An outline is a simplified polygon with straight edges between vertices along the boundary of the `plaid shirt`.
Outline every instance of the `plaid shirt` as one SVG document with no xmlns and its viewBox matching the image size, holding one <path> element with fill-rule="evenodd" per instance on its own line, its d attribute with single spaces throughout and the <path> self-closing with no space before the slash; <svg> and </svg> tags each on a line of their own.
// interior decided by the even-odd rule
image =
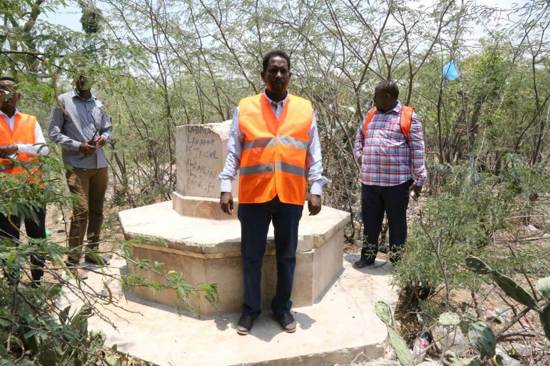
<svg viewBox="0 0 550 366">
<path fill-rule="evenodd" d="M 363 120 L 357 130 L 354 148 L 354 157 L 361 162 L 361 172 L 360 177 L 361 183 L 365 185 L 388 186 L 394 186 L 405 182 L 412 178 L 416 186 L 421 186 L 425 183 L 427 176 L 425 164 L 425 151 L 422 125 L 416 113 L 412 117 L 409 140 L 405 138 L 400 128 L 400 115 L 401 105 L 399 102 L 395 108 L 386 113 L 377 112 L 369 124 L 367 136 L 363 136 Z"/>
</svg>

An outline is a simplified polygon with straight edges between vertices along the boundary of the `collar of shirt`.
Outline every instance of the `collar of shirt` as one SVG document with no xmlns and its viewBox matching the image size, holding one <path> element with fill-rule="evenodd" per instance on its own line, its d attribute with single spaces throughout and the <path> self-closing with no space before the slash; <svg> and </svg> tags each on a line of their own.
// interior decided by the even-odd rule
<svg viewBox="0 0 550 366">
<path fill-rule="evenodd" d="M 85 99 L 81 98 L 77 91 L 76 90 L 72 90 L 72 98 L 76 98 L 75 97 L 87 102 L 90 101 L 96 100 L 96 98 L 94 94 L 93 93 L 89 99 Z"/>
<path fill-rule="evenodd" d="M 267 94 L 264 89 L 263 94 L 266 98 L 269 101 L 273 107 L 278 108 L 276 107 L 281 107 L 285 104 L 288 99 L 288 91 L 287 93 L 285 97 L 285 98 L 278 102 L 272 100 Z"/>
<path fill-rule="evenodd" d="M 5 113 L 0 110 L 0 115 L 2 118 L 7 120 L 11 130 L 12 128 L 13 130 L 13 125 L 15 116 L 20 113 L 17 109 L 16 110 L 13 116 L 11 117 L 7 116 Z"/>
<path fill-rule="evenodd" d="M 401 103 L 398 101 L 395 107 L 389 111 L 383 114 L 393 113 L 391 114 L 400 114 L 401 110 Z"/>
</svg>

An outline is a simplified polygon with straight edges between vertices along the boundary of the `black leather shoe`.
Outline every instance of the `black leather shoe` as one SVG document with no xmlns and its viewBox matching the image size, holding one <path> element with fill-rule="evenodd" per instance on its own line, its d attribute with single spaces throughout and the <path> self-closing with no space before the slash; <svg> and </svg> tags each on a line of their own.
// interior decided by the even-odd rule
<svg viewBox="0 0 550 366">
<path fill-rule="evenodd" d="M 237 333 L 240 335 L 247 335 L 251 329 L 253 325 L 254 320 L 253 317 L 247 314 L 242 314 L 238 322 L 237 329 Z"/>
<path fill-rule="evenodd" d="M 290 312 L 284 312 L 280 314 L 275 314 L 275 318 L 279 324 L 280 324 L 284 331 L 288 333 L 292 333 L 296 331 L 296 328 L 297 324 L 294 318 Z"/>
<path fill-rule="evenodd" d="M 94 254 L 92 255 L 86 255 L 84 261 L 86 264 L 90 264 L 100 266 L 105 266 L 109 265 L 109 258 L 106 257 L 98 254 Z"/>
<path fill-rule="evenodd" d="M 376 255 L 371 254 L 373 253 L 372 249 L 364 247 L 361 251 L 361 258 L 352 265 L 356 268 L 363 268 L 369 265 L 373 265 L 375 263 Z"/>
</svg>

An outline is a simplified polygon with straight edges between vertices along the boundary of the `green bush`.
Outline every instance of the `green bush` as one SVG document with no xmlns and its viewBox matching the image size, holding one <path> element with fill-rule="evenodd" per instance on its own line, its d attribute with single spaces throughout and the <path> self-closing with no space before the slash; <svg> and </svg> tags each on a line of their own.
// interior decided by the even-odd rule
<svg viewBox="0 0 550 366">
<path fill-rule="evenodd" d="M 436 287 L 443 284 L 446 288 L 447 292 L 454 288 L 477 289 L 481 281 L 480 277 L 465 269 L 464 259 L 471 254 L 484 259 L 494 267 L 507 273 L 514 273 L 521 270 L 533 273 L 546 270 L 550 264 L 549 258 L 535 245 L 521 245 L 498 238 L 497 234 L 507 230 L 512 231 L 532 209 L 545 204 L 542 200 L 533 200 L 533 195 L 542 196 L 547 195 L 550 190 L 549 169 L 543 166 L 530 167 L 517 156 L 508 156 L 506 168 L 499 176 L 473 169 L 469 166 L 454 166 L 448 175 L 439 195 L 428 198 L 426 205 L 409 224 L 409 236 L 404 255 L 395 272 L 395 280 L 399 286 L 420 282 Z M 508 246 L 514 244 L 514 255 Z"/>
</svg>

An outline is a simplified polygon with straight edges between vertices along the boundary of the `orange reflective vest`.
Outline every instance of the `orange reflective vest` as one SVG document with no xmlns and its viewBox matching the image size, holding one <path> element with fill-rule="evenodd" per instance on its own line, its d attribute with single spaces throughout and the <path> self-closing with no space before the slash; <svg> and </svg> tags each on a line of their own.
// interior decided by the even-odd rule
<svg viewBox="0 0 550 366">
<path fill-rule="evenodd" d="M 289 94 L 278 120 L 265 94 L 260 94 L 240 100 L 239 106 L 239 126 L 244 138 L 240 164 L 239 179 L 239 203 L 262 203 L 267 202 L 278 196 L 281 202 L 290 204 L 303 205 L 306 198 L 307 181 L 306 176 L 306 164 L 310 130 L 313 117 L 313 109 L 311 104 L 308 100 Z"/>
<path fill-rule="evenodd" d="M 413 107 L 405 106 L 401 106 L 400 119 L 400 124 L 401 130 L 406 140 L 408 140 L 410 135 L 410 128 L 412 121 L 412 116 L 415 111 Z M 364 120 L 362 129 L 363 133 L 363 136 L 367 136 L 368 127 L 370 123 L 377 111 L 376 107 L 372 107 L 368 112 Z"/>
<path fill-rule="evenodd" d="M 35 139 L 36 117 L 22 113 L 16 113 L 14 119 L 14 127 L 12 132 L 7 122 L 0 121 L 0 145 L 25 144 L 35 144 Z M 24 167 L 18 166 L 14 166 L 13 162 L 9 159 L 0 159 L 0 173 L 17 174 L 21 174 L 28 171 Z M 32 155 L 19 151 L 17 153 L 17 160 L 22 163 L 27 163 L 32 161 L 37 158 Z M 39 169 L 33 168 L 30 174 L 34 175 L 39 173 Z"/>
</svg>

